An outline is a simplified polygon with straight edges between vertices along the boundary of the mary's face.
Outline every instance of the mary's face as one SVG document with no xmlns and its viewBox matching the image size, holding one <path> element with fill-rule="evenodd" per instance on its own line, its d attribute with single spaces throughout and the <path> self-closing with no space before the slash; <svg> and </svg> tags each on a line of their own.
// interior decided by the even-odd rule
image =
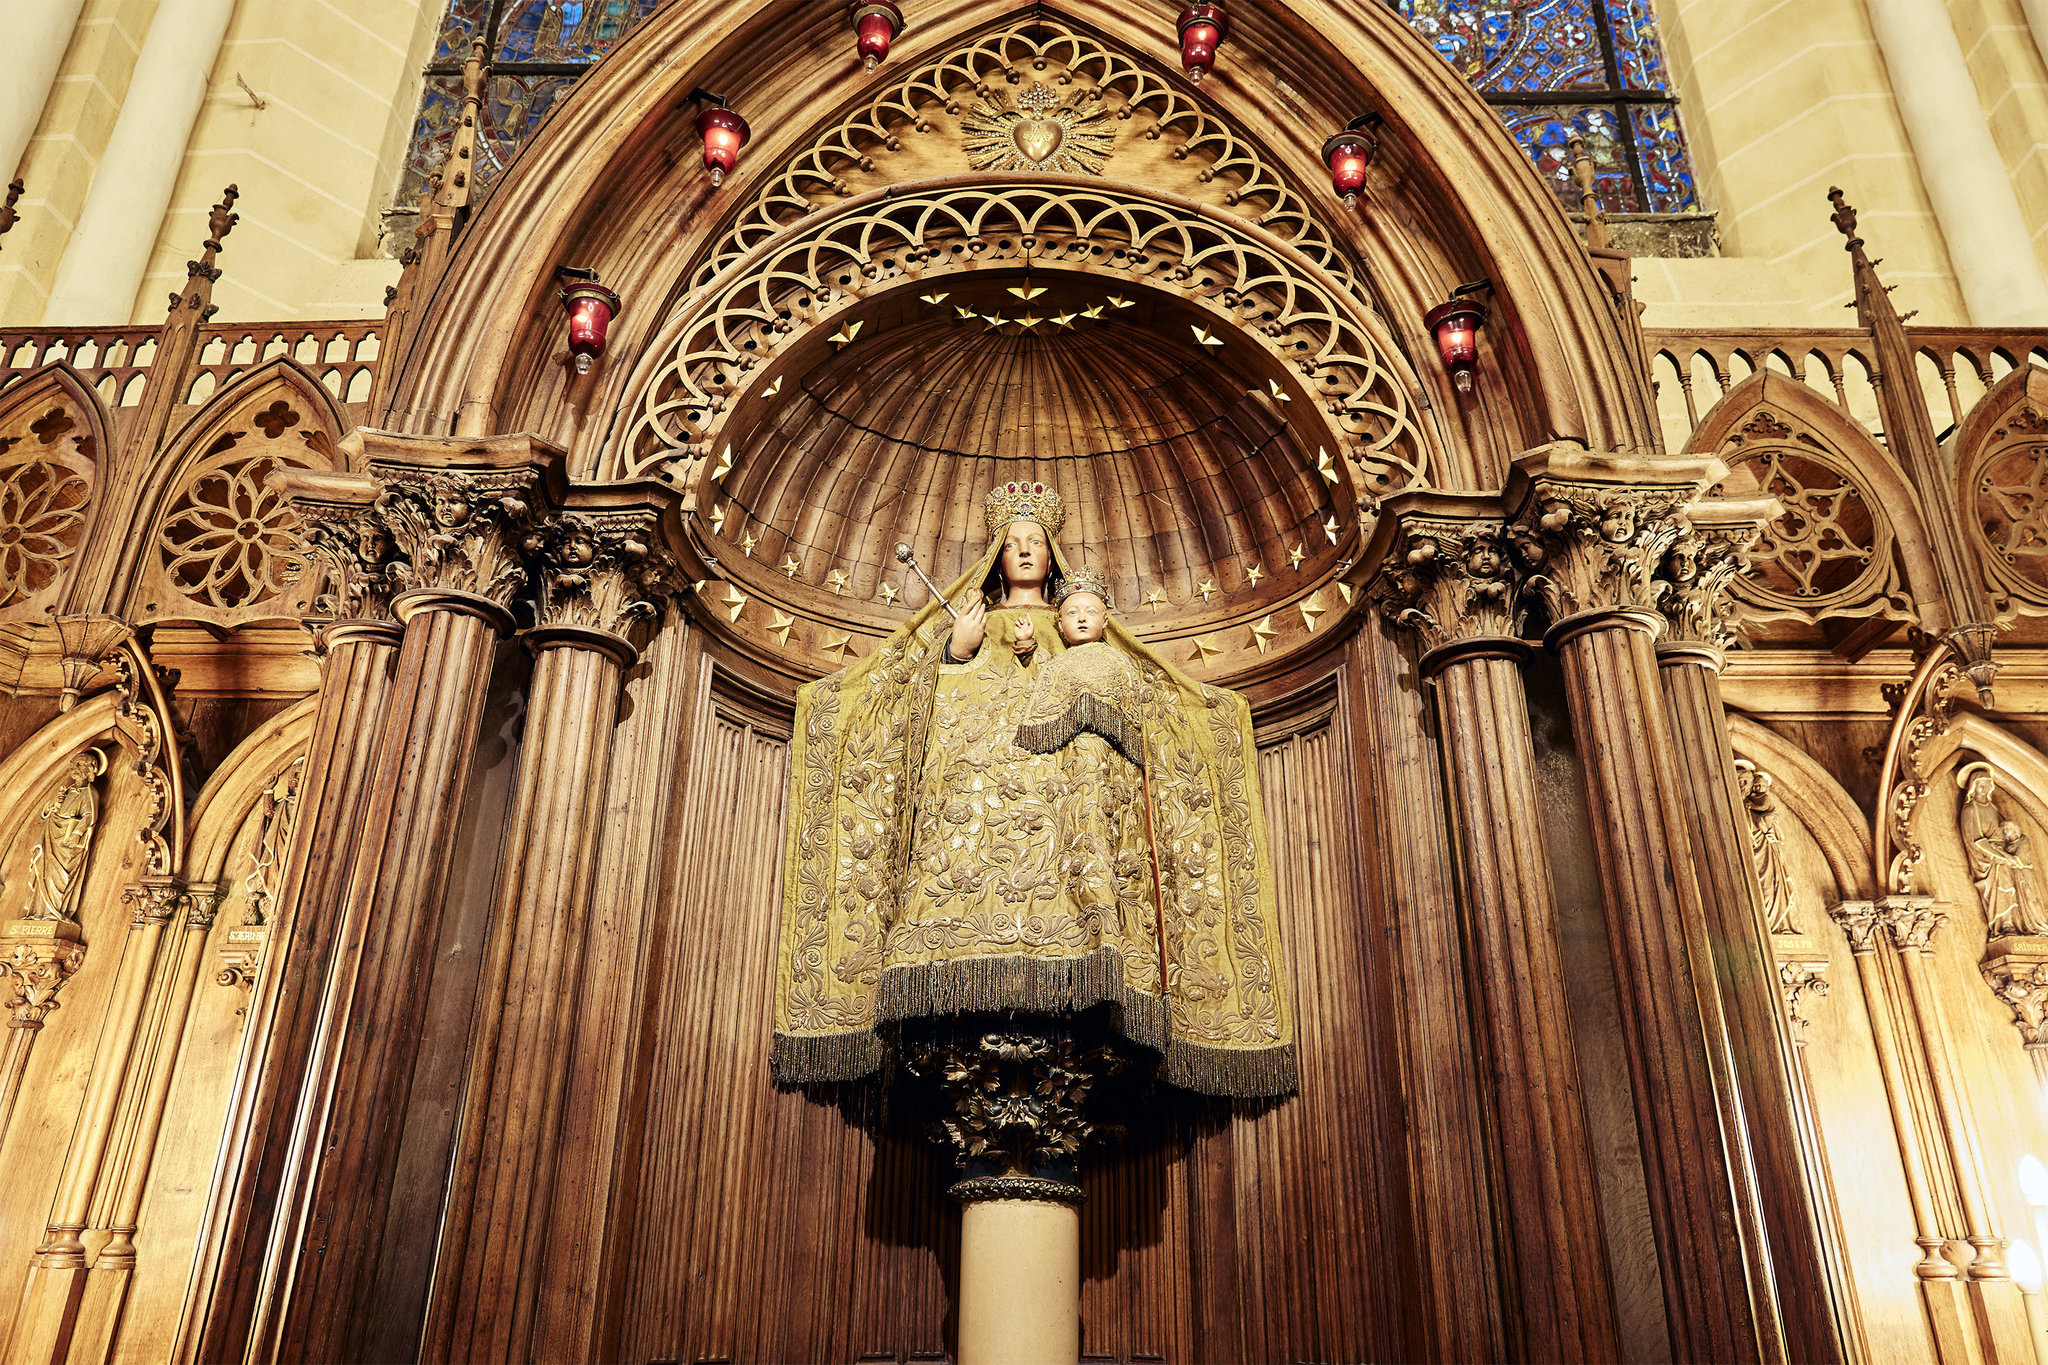
<svg viewBox="0 0 2048 1365">
<path fill-rule="evenodd" d="M 1010 589 L 1042 586 L 1049 573 L 1051 560 L 1044 528 L 1036 522 L 1019 520 L 1011 523 L 1007 529 L 999 563 L 1005 583 Z"/>
</svg>

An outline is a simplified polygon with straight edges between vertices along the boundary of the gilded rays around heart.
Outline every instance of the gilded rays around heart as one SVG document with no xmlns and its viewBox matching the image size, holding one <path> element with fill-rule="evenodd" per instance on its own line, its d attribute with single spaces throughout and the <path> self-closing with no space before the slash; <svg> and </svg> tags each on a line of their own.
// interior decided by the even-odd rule
<svg viewBox="0 0 2048 1365">
<path fill-rule="evenodd" d="M 1082 111 L 1077 99 L 1064 103 L 1041 82 L 1033 81 L 1011 108 L 1003 91 L 993 91 L 970 111 L 962 121 L 963 146 L 974 170 L 1023 170 L 1102 174 L 1114 140 L 1114 131 L 1102 126 L 1103 113 Z"/>
</svg>

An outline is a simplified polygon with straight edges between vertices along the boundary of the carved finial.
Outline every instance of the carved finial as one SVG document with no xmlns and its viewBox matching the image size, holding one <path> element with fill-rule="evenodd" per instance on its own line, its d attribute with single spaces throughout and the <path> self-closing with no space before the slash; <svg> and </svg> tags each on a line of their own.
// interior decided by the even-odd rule
<svg viewBox="0 0 2048 1365">
<path fill-rule="evenodd" d="M 1841 234 L 1849 240 L 1845 249 L 1853 252 L 1864 243 L 1855 235 L 1857 226 L 1857 213 L 1853 206 L 1848 204 L 1841 188 L 1832 186 L 1828 192 L 1828 198 L 1835 210 L 1831 217 Z"/>
<path fill-rule="evenodd" d="M 8 185 L 4 203 L 0 203 L 0 234 L 4 234 L 10 230 L 20 218 L 15 206 L 25 188 L 24 180 L 17 178 Z"/>
<path fill-rule="evenodd" d="M 231 211 L 239 195 L 238 185 L 230 184 L 223 192 L 223 199 L 212 208 L 209 217 L 209 236 L 204 244 L 209 250 L 217 252 L 222 249 L 222 241 L 239 221 L 239 215 Z"/>
<path fill-rule="evenodd" d="M 1581 209 L 1587 219 L 1585 238 L 1588 249 L 1606 250 L 1611 248 L 1612 239 L 1597 192 L 1594 162 L 1582 134 L 1575 133 L 1566 141 L 1573 183 L 1579 197 Z"/>
</svg>

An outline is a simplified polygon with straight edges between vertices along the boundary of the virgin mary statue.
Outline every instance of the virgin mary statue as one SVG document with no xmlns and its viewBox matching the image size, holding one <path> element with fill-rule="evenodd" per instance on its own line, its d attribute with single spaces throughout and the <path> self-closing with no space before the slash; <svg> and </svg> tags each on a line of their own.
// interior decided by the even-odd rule
<svg viewBox="0 0 2048 1365">
<path fill-rule="evenodd" d="M 1187 677 L 1111 619 L 1105 643 L 1129 657 L 1137 683 L 1120 696 L 1116 743 L 1085 732 L 1043 754 L 1018 744 L 1037 677 L 1064 648 L 1051 602 L 1067 570 L 1056 542 L 1066 514 L 1058 492 L 1040 483 L 1004 483 L 987 500 L 988 547 L 969 570 L 864 658 L 798 691 L 778 972 L 773 1072 L 785 1084 L 848 1080 L 879 1069 L 902 1021 L 984 1012 L 1069 1016 L 1094 1009 L 1130 1041 L 1160 1053 L 1164 1078 L 1190 1090 L 1239 1097 L 1290 1093 L 1295 1075 L 1291 1022 L 1280 963 L 1274 890 L 1248 707 L 1238 694 Z"/>
</svg>

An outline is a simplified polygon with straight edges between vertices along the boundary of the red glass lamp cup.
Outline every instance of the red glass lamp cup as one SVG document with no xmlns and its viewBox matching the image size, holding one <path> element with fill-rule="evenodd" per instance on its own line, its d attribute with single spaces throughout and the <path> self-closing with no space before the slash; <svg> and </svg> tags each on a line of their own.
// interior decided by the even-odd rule
<svg viewBox="0 0 2048 1365">
<path fill-rule="evenodd" d="M 1478 355 L 1477 334 L 1488 318 L 1488 311 L 1485 306 L 1467 298 L 1454 298 L 1435 307 L 1426 315 L 1425 323 L 1435 338 L 1441 361 L 1460 393 L 1470 393 L 1473 388 Z"/>
<path fill-rule="evenodd" d="M 1378 150 L 1378 138 L 1368 128 L 1352 128 L 1334 135 L 1323 146 L 1323 157 L 1330 170 L 1333 190 L 1340 198 L 1347 208 L 1355 206 L 1357 196 L 1364 184 L 1366 173 Z"/>
<path fill-rule="evenodd" d="M 1196 2 L 1185 8 L 1178 17 L 1177 26 L 1184 68 L 1190 80 L 1198 83 L 1213 67 L 1217 51 L 1229 32 L 1229 19 L 1221 5 Z"/>
<path fill-rule="evenodd" d="M 596 359 L 604 353 L 610 321 L 621 311 L 621 301 L 614 291 L 594 283 L 580 283 L 562 291 L 561 298 L 568 315 L 569 347 L 577 373 L 587 374 Z"/>
<path fill-rule="evenodd" d="M 893 39 L 904 25 L 900 8 L 889 0 L 864 0 L 853 9 L 853 20 L 857 36 L 857 53 L 861 57 L 865 71 L 872 72 L 886 57 Z"/>
<path fill-rule="evenodd" d="M 750 137 L 750 129 L 746 121 L 730 109 L 722 106 L 709 106 L 702 111 L 697 120 L 697 129 L 703 141 L 705 166 L 709 169 L 714 187 L 721 185 L 723 180 L 735 168 L 739 152 Z"/>
</svg>

